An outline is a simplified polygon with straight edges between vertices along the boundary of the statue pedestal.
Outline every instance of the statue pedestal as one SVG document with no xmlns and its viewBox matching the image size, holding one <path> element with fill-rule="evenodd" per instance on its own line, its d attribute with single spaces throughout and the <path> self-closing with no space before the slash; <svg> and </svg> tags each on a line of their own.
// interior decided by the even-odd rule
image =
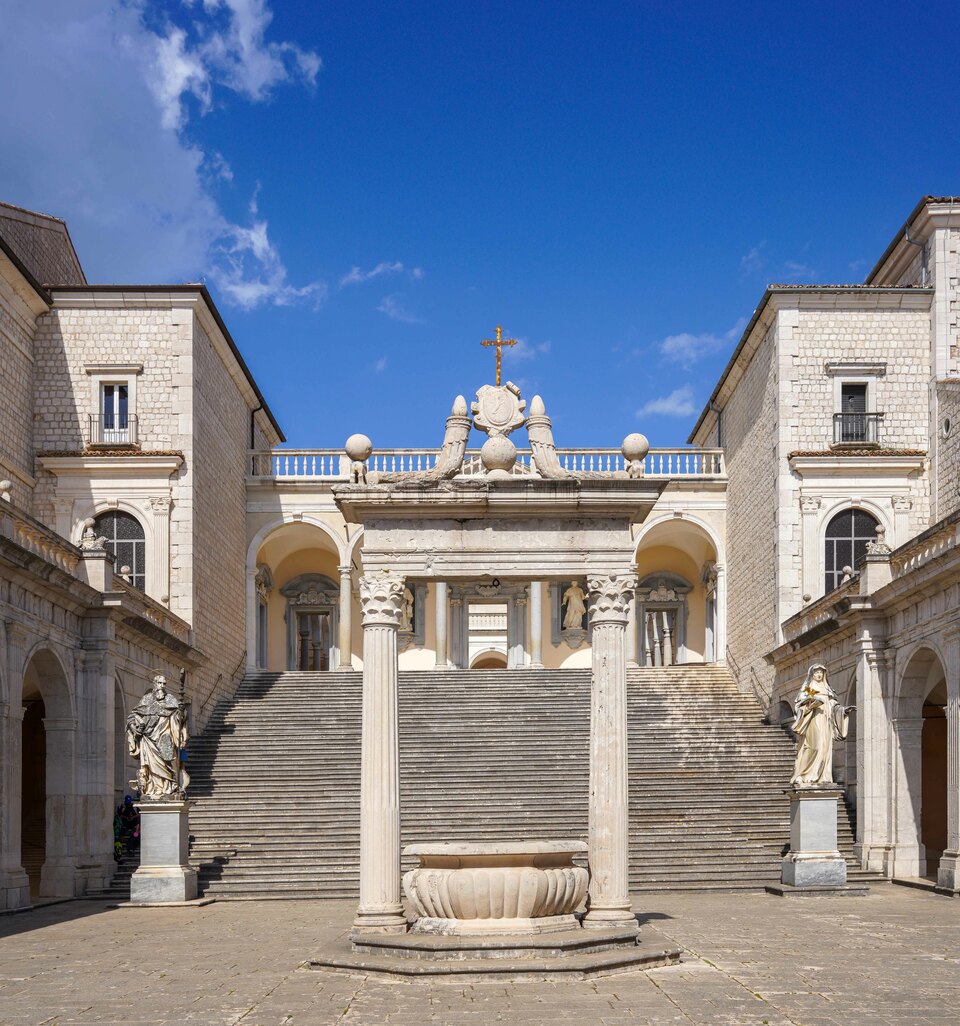
<svg viewBox="0 0 960 1026">
<path fill-rule="evenodd" d="M 791 827 L 790 850 L 782 861 L 781 880 L 783 886 L 766 888 L 771 892 L 782 896 L 789 893 L 858 895 L 867 893 L 867 887 L 847 886 L 847 866 L 837 846 L 837 826 L 838 804 L 842 791 L 836 784 L 819 787 L 795 787 L 788 792 L 791 804 Z"/>
<path fill-rule="evenodd" d="M 131 903 L 158 903 L 194 901 L 198 896 L 197 872 L 189 863 L 189 809 L 192 803 L 185 801 L 169 801 L 141 802 L 136 806 L 140 814 L 141 858 L 140 865 L 131 878 Z"/>
</svg>

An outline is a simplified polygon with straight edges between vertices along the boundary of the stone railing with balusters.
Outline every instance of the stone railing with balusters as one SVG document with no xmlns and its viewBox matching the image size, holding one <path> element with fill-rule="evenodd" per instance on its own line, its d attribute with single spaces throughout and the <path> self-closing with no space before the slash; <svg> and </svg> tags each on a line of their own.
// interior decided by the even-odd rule
<svg viewBox="0 0 960 1026">
<path fill-rule="evenodd" d="M 63 538 L 59 534 L 15 507 L 8 501 L 0 498 L 0 536 L 7 538 L 27 550 L 71 574 L 75 571 L 81 556 L 80 549 Z"/>
<path fill-rule="evenodd" d="M 349 479 L 350 459 L 339 449 L 276 449 L 250 453 L 251 480 L 297 480 L 344 481 Z M 723 449 L 683 448 L 651 448 L 644 460 L 644 476 L 652 478 L 699 478 L 726 480 Z M 557 449 L 560 465 L 572 475 L 612 475 L 627 470 L 622 451 L 614 448 Z M 432 470 L 439 455 L 439 449 L 388 449 L 374 452 L 367 462 L 368 473 L 411 474 Z M 520 449 L 513 470 L 515 476 L 537 476 L 536 465 L 530 449 Z M 477 448 L 466 451 L 461 476 L 482 476 L 484 472 Z"/>
<path fill-rule="evenodd" d="M 191 628 L 189 624 L 160 603 L 150 597 L 127 581 L 120 574 L 114 574 L 112 588 L 115 593 L 124 593 L 124 607 L 129 605 L 136 614 L 184 643 L 189 644 L 191 640 Z"/>
</svg>

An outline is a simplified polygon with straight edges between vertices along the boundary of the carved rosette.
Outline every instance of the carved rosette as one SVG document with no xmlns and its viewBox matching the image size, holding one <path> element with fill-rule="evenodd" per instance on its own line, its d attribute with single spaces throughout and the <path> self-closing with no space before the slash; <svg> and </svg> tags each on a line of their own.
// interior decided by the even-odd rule
<svg viewBox="0 0 960 1026">
<path fill-rule="evenodd" d="M 588 578 L 590 624 L 607 622 L 616 623 L 626 623 L 629 605 L 637 584 L 637 576 L 631 573 L 620 573 L 601 576 L 592 576 Z"/>
<path fill-rule="evenodd" d="M 588 881 L 587 869 L 573 865 L 558 867 L 510 866 L 505 867 L 447 868 L 435 867 L 415 869 L 404 875 L 404 888 L 419 916 L 435 919 L 464 920 L 501 920 L 538 918 L 572 914 L 585 898 Z"/>
<path fill-rule="evenodd" d="M 364 575 L 359 580 L 360 597 L 364 626 L 378 624 L 399 628 L 403 604 L 404 586 L 404 579 L 401 575 L 385 572 L 378 574 Z"/>
</svg>

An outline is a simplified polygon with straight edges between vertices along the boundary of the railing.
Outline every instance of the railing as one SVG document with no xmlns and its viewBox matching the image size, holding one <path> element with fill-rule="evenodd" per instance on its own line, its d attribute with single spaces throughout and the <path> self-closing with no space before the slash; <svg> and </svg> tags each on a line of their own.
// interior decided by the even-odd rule
<svg viewBox="0 0 960 1026">
<path fill-rule="evenodd" d="M 114 574 L 112 588 L 113 592 L 123 592 L 126 597 L 125 602 L 133 606 L 136 613 L 143 618 L 184 643 L 190 644 L 190 625 L 163 605 L 145 594 L 118 574 Z"/>
<path fill-rule="evenodd" d="M 54 531 L 4 500 L 0 499 L 0 536 L 7 538 L 28 551 L 72 574 L 78 565 L 81 551 Z"/>
<path fill-rule="evenodd" d="M 89 415 L 89 446 L 94 447 L 135 446 L 138 442 L 137 417 L 133 415 L 112 416 Z"/>
<path fill-rule="evenodd" d="M 351 460 L 339 449 L 276 449 L 268 451 L 255 451 L 250 454 L 251 478 L 255 480 L 349 480 Z M 645 478 L 705 478 L 717 480 L 726 479 L 723 449 L 691 448 L 651 449 L 643 462 Z M 580 449 L 557 449 L 560 465 L 572 475 L 612 475 L 627 470 L 627 464 L 620 450 L 612 448 Z M 389 449 L 375 452 L 367 462 L 368 473 L 411 474 L 429 471 L 436 465 L 439 449 Z M 536 465 L 530 449 L 519 450 L 513 473 L 518 476 L 537 476 Z M 478 448 L 465 453 L 461 476 L 483 476 Z"/>
<path fill-rule="evenodd" d="M 884 415 L 883 413 L 847 412 L 833 414 L 833 444 L 846 444 L 879 445 L 880 423 Z"/>
</svg>

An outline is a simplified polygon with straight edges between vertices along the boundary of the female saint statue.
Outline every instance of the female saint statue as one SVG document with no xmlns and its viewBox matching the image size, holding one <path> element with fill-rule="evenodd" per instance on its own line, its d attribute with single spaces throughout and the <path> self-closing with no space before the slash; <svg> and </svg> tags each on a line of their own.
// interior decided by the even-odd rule
<svg viewBox="0 0 960 1026">
<path fill-rule="evenodd" d="M 173 800 L 182 799 L 190 778 L 181 760 L 181 749 L 187 744 L 188 734 L 184 707 L 175 696 L 167 691 L 165 677 L 158 674 L 153 679 L 151 690 L 147 692 L 127 719 L 126 732 L 130 754 L 140 758 L 138 782 L 142 797 L 149 800 Z"/>
<path fill-rule="evenodd" d="M 798 749 L 791 784 L 798 787 L 809 787 L 833 784 L 832 763 L 833 741 L 846 739 L 850 714 L 853 708 L 841 706 L 828 682 L 826 667 L 819 663 L 810 667 L 794 704 L 795 718 L 791 726 L 798 739 Z"/>
<path fill-rule="evenodd" d="M 563 593 L 562 602 L 566 607 L 562 625 L 562 629 L 581 629 L 583 617 L 586 611 L 584 599 L 586 595 L 577 582 L 573 582 Z"/>
</svg>

